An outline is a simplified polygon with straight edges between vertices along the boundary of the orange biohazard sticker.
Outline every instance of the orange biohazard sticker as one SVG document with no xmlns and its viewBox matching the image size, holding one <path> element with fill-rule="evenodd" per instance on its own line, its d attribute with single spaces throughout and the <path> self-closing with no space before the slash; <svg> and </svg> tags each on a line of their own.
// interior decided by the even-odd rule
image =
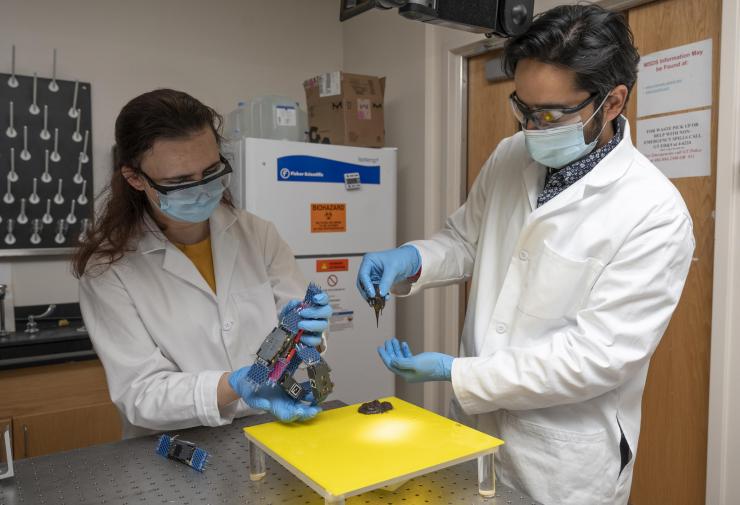
<svg viewBox="0 0 740 505">
<path fill-rule="evenodd" d="M 342 203 L 311 203 L 311 233 L 341 232 L 346 232 L 346 204 Z"/>
<path fill-rule="evenodd" d="M 336 272 L 349 271 L 349 259 L 329 259 L 325 260 L 316 260 L 316 270 L 318 273 L 325 272 Z"/>
</svg>

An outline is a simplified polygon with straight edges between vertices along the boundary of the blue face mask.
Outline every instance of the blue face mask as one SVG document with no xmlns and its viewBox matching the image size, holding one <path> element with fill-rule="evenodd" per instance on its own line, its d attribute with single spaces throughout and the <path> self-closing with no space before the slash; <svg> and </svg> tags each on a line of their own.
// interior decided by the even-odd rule
<svg viewBox="0 0 740 505">
<path fill-rule="evenodd" d="M 590 153 L 598 143 L 598 139 L 606 125 L 606 121 L 593 141 L 587 144 L 585 141 L 584 132 L 585 125 L 590 122 L 606 101 L 607 96 L 601 104 L 586 122 L 580 121 L 576 123 L 542 130 L 533 130 L 523 129 L 527 149 L 533 159 L 546 167 L 555 168 L 561 168 L 578 159 Z"/>
<path fill-rule="evenodd" d="M 166 194 L 157 192 L 159 199 L 159 209 L 170 218 L 180 221 L 198 223 L 208 220 L 220 202 L 223 194 L 228 184 L 228 175 L 211 181 L 205 184 L 170 192 Z"/>
</svg>

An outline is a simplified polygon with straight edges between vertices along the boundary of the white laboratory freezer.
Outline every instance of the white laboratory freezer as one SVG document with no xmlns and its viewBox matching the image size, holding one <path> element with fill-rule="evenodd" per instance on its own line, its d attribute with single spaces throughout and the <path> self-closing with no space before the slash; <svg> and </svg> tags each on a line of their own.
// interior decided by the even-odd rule
<svg viewBox="0 0 740 505">
<path fill-rule="evenodd" d="M 331 369 L 335 387 L 331 397 L 351 404 L 395 394 L 394 377 L 383 365 L 376 350 L 385 339 L 395 336 L 395 300 L 388 300 L 377 328 L 374 312 L 354 286 L 363 253 L 396 247 L 396 170 L 397 150 L 393 148 L 374 149 L 249 138 L 227 143 L 223 152 L 234 168 L 230 189 L 237 205 L 273 223 L 294 252 L 298 263 L 307 280 L 316 282 L 329 293 L 334 310 L 325 358 Z"/>
</svg>

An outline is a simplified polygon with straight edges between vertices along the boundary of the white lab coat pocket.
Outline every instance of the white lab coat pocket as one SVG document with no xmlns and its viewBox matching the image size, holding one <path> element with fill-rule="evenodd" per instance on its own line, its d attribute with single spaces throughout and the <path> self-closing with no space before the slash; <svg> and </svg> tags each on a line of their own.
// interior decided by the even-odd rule
<svg viewBox="0 0 740 505">
<path fill-rule="evenodd" d="M 238 322 L 231 332 L 236 342 L 234 347 L 238 349 L 240 357 L 252 359 L 266 336 L 270 333 L 277 323 L 277 314 L 274 294 L 270 282 L 259 284 L 237 290 L 231 293 L 232 308 Z"/>
<path fill-rule="evenodd" d="M 530 259 L 524 287 L 518 306 L 519 310 L 528 315 L 542 319 L 574 318 L 577 312 L 583 305 L 594 284 L 597 277 L 603 267 L 600 262 L 592 258 L 581 260 L 571 259 L 553 250 L 545 241 L 542 251 L 539 256 Z"/>
<path fill-rule="evenodd" d="M 518 417 L 507 411 L 498 411 L 492 415 L 495 426 L 489 432 L 505 441 L 497 456 L 496 469 L 503 483 L 525 492 L 537 500 L 548 505 L 598 505 L 608 503 L 614 492 L 616 481 L 616 473 L 611 471 L 613 466 L 618 470 L 619 462 L 613 460 L 608 449 L 608 437 L 606 432 L 583 433 L 546 427 Z"/>
</svg>

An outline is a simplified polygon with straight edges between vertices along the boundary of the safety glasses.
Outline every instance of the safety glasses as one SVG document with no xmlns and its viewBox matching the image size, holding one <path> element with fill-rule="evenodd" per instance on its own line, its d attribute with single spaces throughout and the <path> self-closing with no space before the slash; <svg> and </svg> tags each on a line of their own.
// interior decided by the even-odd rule
<svg viewBox="0 0 740 505">
<path fill-rule="evenodd" d="M 157 183 L 141 170 L 138 171 L 147 181 L 152 188 L 163 194 L 167 194 L 172 192 L 203 185 L 232 173 L 233 171 L 231 166 L 227 159 L 220 155 L 220 162 L 205 171 L 201 180 L 170 184 L 164 183 Z M 224 185 L 228 186 L 228 177 L 224 181 Z"/>
<path fill-rule="evenodd" d="M 589 97 L 579 104 L 573 107 L 567 108 L 530 108 L 519 99 L 515 92 L 512 92 L 509 99 L 515 117 L 525 129 L 530 121 L 534 124 L 537 129 L 547 129 L 569 123 L 569 119 L 575 114 L 584 108 L 597 97 L 597 93 L 592 93 Z"/>
</svg>

